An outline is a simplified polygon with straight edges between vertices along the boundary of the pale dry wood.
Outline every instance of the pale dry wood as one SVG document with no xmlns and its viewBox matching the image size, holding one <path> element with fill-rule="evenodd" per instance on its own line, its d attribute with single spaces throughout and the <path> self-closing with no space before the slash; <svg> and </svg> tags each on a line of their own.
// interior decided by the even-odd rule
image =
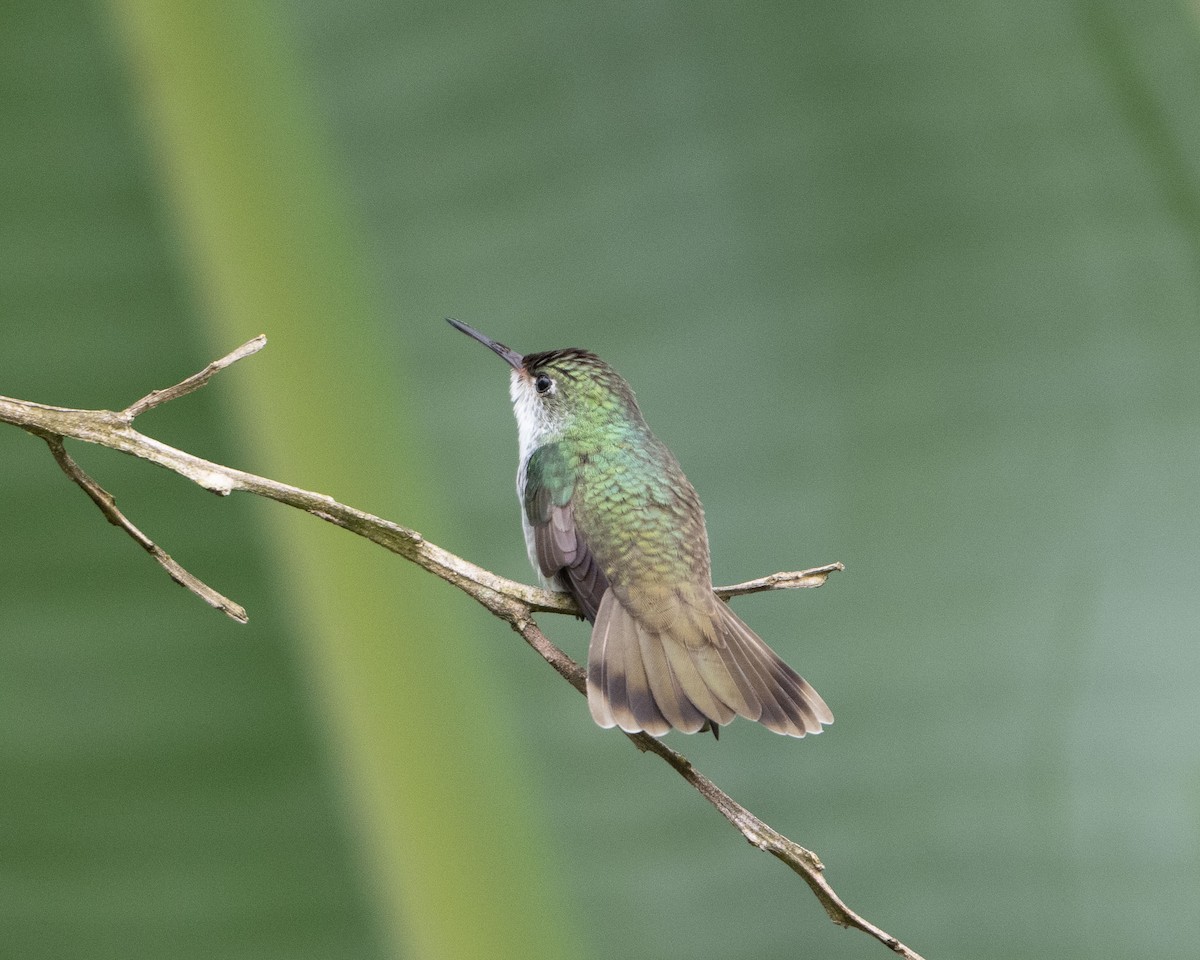
<svg viewBox="0 0 1200 960">
<path fill-rule="evenodd" d="M 496 575 L 427 541 L 417 532 L 338 502 L 334 498 L 204 460 L 137 432 L 131 425 L 138 414 L 201 388 L 219 371 L 264 347 L 266 339 L 259 336 L 172 387 L 153 391 L 121 411 L 65 409 L 0 396 L 0 422 L 8 422 L 44 439 L 62 470 L 88 494 L 109 521 L 121 528 L 154 557 L 174 580 L 238 621 L 245 622 L 245 610 L 189 574 L 122 515 L 113 498 L 77 465 L 64 448 L 66 438 L 104 446 L 158 464 L 221 496 L 240 490 L 292 506 L 362 536 L 416 563 L 465 592 L 507 623 L 570 684 L 586 695 L 585 671 L 545 636 L 531 616 L 536 612 L 578 614 L 578 609 L 568 596 L 518 583 Z M 828 884 L 821 859 L 753 815 L 693 767 L 688 759 L 656 738 L 641 733 L 626 735 L 638 749 L 659 756 L 711 804 L 753 846 L 776 857 L 803 878 L 835 924 L 861 930 L 907 960 L 922 960 L 918 954 L 849 908 Z M 715 590 L 723 598 L 768 590 L 819 587 L 844 565 L 835 563 L 802 571 L 784 572 Z"/>
<path fill-rule="evenodd" d="M 259 351 L 265 346 L 267 341 L 265 335 L 259 335 L 225 356 L 211 363 L 202 370 L 171 387 L 153 391 L 129 406 L 121 413 L 128 423 L 145 411 L 186 395 L 203 387 L 216 373 L 243 358 Z"/>
<path fill-rule="evenodd" d="M 124 530 L 160 564 L 174 581 L 195 594 L 211 606 L 241 623 L 248 623 L 248 616 L 244 608 L 207 585 L 183 568 L 138 528 L 117 508 L 115 499 L 80 467 L 66 451 L 61 437 L 51 435 L 45 438 L 56 461 L 65 474 L 77 484 L 90 497 L 110 523 Z"/>
</svg>

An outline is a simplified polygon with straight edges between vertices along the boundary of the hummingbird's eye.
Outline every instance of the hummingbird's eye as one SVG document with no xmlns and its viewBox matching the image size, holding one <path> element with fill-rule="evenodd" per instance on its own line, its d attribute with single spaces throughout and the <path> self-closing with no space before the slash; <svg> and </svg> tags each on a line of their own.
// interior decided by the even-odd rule
<svg viewBox="0 0 1200 960">
<path fill-rule="evenodd" d="M 537 392 L 542 395 L 547 394 L 553 386 L 554 382 L 549 375 L 542 373 L 535 378 L 534 384 Z"/>
</svg>

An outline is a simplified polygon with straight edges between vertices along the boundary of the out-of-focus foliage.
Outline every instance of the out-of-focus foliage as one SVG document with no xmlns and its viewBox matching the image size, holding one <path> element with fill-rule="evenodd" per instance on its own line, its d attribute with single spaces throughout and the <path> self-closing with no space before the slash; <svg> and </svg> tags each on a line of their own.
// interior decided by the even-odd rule
<svg viewBox="0 0 1200 960">
<path fill-rule="evenodd" d="M 520 350 L 586 345 L 620 368 L 704 498 L 719 580 L 842 559 L 849 569 L 820 591 L 740 599 L 737 610 L 819 687 L 839 719 L 826 734 L 797 744 L 741 723 L 710 739 L 676 741 L 737 798 L 826 859 L 834 885 L 859 910 L 930 957 L 1095 956 L 1192 958 L 1200 931 L 1200 748 L 1196 743 L 1200 423 L 1200 33 L 1189 5 L 1157 2 L 826 4 L 401 4 L 305 0 L 269 9 L 298 51 L 302 110 L 330 163 L 361 281 L 386 321 L 327 317 L 346 426 L 377 449 L 358 471 L 317 434 L 281 476 L 379 511 L 506 575 L 528 578 L 512 487 L 515 445 L 502 365 L 440 323 L 453 312 Z M 396 926 L 365 857 L 361 775 L 322 655 L 321 583 L 295 604 L 291 575 L 335 555 L 426 610 L 418 642 L 475 660 L 521 796 L 551 856 L 529 868 L 571 908 L 560 936 L 594 955 L 642 957 L 871 957 L 882 948 L 832 927 L 799 882 L 743 844 L 670 774 L 590 723 L 584 704 L 495 622 L 444 587 L 330 531 L 299 547 L 294 519 L 257 503 L 218 502 L 148 468 L 90 450 L 79 455 L 164 547 L 251 609 L 253 632 L 239 631 L 178 590 L 98 516 L 32 439 L 11 430 L 0 445 L 0 932 L 22 957 L 378 957 Z M 265 470 L 252 395 L 321 359 L 313 328 L 222 327 L 162 157 L 161 128 L 123 32 L 87 5 L 5 2 L 0 44 L 0 393 L 55 403 L 114 407 L 185 374 L 244 337 L 266 331 L 273 344 L 198 395 L 148 416 L 145 429 L 197 452 Z M 471 785 L 452 750 L 414 780 L 456 784 L 485 810 L 490 786 Z M 549 618 L 545 627 L 582 657 L 586 630 Z M 401 755 L 419 731 L 405 727 L 375 749 Z M 407 642 L 405 630 L 379 623 L 377 639 Z M 453 725 L 452 702 L 423 725 Z"/>
</svg>

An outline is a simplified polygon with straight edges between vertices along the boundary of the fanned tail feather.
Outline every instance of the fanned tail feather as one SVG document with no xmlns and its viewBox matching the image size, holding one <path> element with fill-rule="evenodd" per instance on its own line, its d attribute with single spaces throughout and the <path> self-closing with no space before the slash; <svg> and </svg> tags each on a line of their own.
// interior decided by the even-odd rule
<svg viewBox="0 0 1200 960">
<path fill-rule="evenodd" d="M 688 634 L 692 642 L 686 642 L 666 631 L 652 631 L 634 617 L 609 589 L 605 592 L 597 610 L 588 659 L 588 701 L 594 721 L 604 728 L 616 726 L 627 732 L 644 731 L 658 737 L 673 728 L 689 733 L 730 722 L 736 714 L 761 723 L 773 731 L 796 738 L 821 731 L 822 725 L 834 722 L 832 713 L 815 689 L 780 658 L 722 602 L 713 598 L 710 635 L 699 639 Z"/>
<path fill-rule="evenodd" d="M 823 725 L 833 723 L 833 715 L 817 691 L 783 660 L 723 603 L 717 603 L 718 619 L 727 651 L 753 684 L 763 708 L 759 721 L 775 732 L 801 738 L 807 733 L 820 733 Z"/>
</svg>

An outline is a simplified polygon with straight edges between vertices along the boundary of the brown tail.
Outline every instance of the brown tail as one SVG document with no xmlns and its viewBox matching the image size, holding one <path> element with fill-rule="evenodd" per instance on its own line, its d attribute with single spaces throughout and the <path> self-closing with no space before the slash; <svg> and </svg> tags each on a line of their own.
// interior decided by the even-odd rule
<svg viewBox="0 0 1200 960">
<path fill-rule="evenodd" d="M 759 722 L 774 732 L 795 737 L 818 732 L 834 718 L 817 691 L 781 659 L 720 600 L 713 603 L 713 636 L 702 643 L 686 643 L 665 632 L 653 632 L 637 621 L 609 590 L 603 596 L 595 621 L 589 650 L 587 688 L 589 705 L 594 721 L 603 728 L 618 726 L 626 732 L 644 731 L 658 737 L 672 728 L 693 734 L 706 726 L 728 724 L 736 714 Z"/>
</svg>

